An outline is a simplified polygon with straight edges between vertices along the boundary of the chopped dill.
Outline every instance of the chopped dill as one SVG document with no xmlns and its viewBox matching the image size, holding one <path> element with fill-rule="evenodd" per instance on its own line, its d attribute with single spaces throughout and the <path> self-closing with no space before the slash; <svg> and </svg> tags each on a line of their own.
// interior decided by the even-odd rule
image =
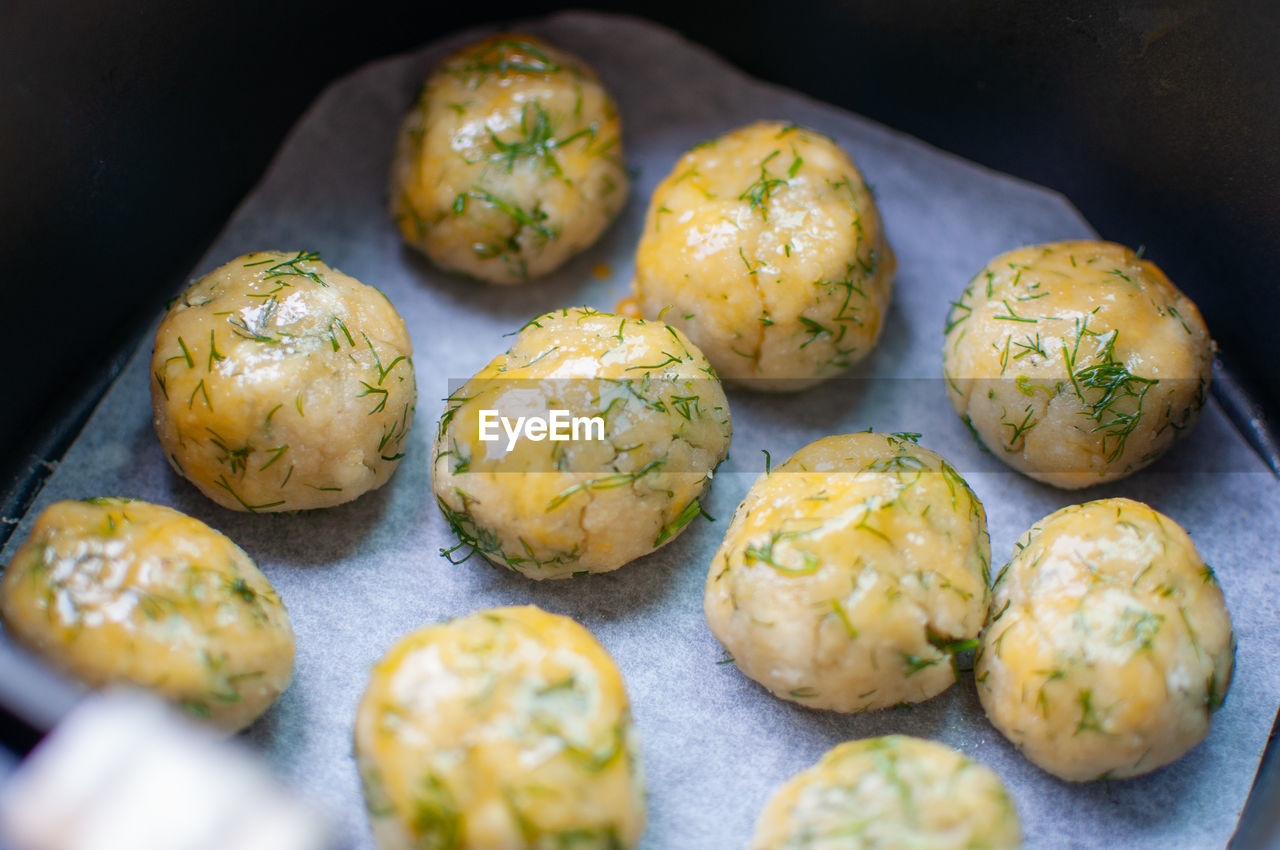
<svg viewBox="0 0 1280 850">
<path fill-rule="evenodd" d="M 699 499 L 695 498 L 682 509 L 672 522 L 662 528 L 653 544 L 655 548 L 663 544 L 675 536 L 696 517 L 700 515 L 705 517 L 710 521 L 715 521 L 702 507 Z"/>
<path fill-rule="evenodd" d="M 517 73 L 547 76 L 560 72 L 564 67 L 553 60 L 542 50 L 530 42 L 519 39 L 502 39 L 494 42 L 483 51 L 447 67 L 446 71 L 460 80 L 467 81 L 474 87 L 491 74 L 504 77 L 512 73 Z"/>
<path fill-rule="evenodd" d="M 263 280 L 293 276 L 301 277 L 311 280 L 324 288 L 329 284 L 324 280 L 319 273 L 302 268 L 300 264 L 306 262 L 321 262 L 320 255 L 316 252 L 304 252 L 300 251 L 293 258 L 276 263 L 264 270 L 263 275 Z M 273 258 L 244 264 L 246 268 L 263 265 L 271 262 Z"/>
<path fill-rule="evenodd" d="M 214 483 L 225 490 L 247 511 L 251 513 L 257 513 L 258 511 L 270 509 L 285 504 L 285 500 L 281 499 L 276 501 L 258 504 L 250 504 L 243 499 L 231 486 L 224 476 L 220 474 L 218 478 Z"/>
<path fill-rule="evenodd" d="M 801 343 L 800 347 L 802 350 L 821 336 L 825 336 L 830 337 L 834 336 L 832 329 L 827 327 L 816 321 L 806 316 L 802 315 L 798 317 L 799 321 L 804 328 L 807 338 L 805 342 Z"/>
<path fill-rule="evenodd" d="M 380 412 L 384 410 L 389 396 L 389 391 L 384 388 L 372 385 L 362 380 L 361 382 L 362 389 L 357 395 L 358 398 L 372 395 L 378 396 L 378 400 L 374 407 L 369 411 L 367 415 L 372 415 Z"/>
<path fill-rule="evenodd" d="M 598 130 L 594 124 L 580 129 L 558 141 L 554 136 L 554 128 L 550 116 L 537 100 L 522 106 L 518 138 L 510 141 L 501 140 L 491 128 L 488 132 L 494 153 L 489 156 L 489 161 L 504 168 L 506 173 L 511 173 L 517 161 L 527 159 L 537 162 L 551 174 L 559 177 L 564 175 L 555 155 L 556 151 L 583 137 L 588 138 L 588 145 L 595 140 Z M 534 116 L 530 120 L 529 113 L 532 105 Z"/>
<path fill-rule="evenodd" d="M 1002 303 L 1006 309 L 1008 315 L 994 315 L 992 318 L 996 320 L 1010 321 L 1024 323 L 1037 323 L 1038 319 L 1023 317 L 1018 315 L 1009 303 L 1008 299 L 1002 299 Z"/>
<path fill-rule="evenodd" d="M 796 550 L 801 557 L 802 564 L 798 567 L 793 567 L 781 562 L 775 548 L 778 543 L 798 536 L 796 532 L 771 532 L 766 544 L 748 544 L 744 553 L 744 563 L 748 566 L 758 562 L 766 564 L 781 574 L 795 576 L 808 575 L 817 571 L 821 565 L 820 559 L 809 551 Z"/>
<path fill-rule="evenodd" d="M 210 328 L 210 349 L 207 364 L 207 371 L 212 371 L 214 362 L 219 362 L 226 359 L 226 356 L 220 353 L 217 348 L 215 339 L 214 330 Z"/>
<path fill-rule="evenodd" d="M 1087 318 L 1082 321 L 1077 318 L 1074 345 L 1063 347 L 1063 354 L 1072 386 L 1085 408 L 1083 412 L 1098 424 L 1093 430 L 1103 432 L 1104 442 L 1103 448 L 1108 462 L 1115 461 L 1123 454 L 1128 438 L 1136 429 L 1142 417 L 1144 399 L 1148 390 L 1159 383 L 1158 379 L 1138 377 L 1115 357 L 1114 347 L 1119 333 L 1115 329 L 1101 335 L 1089 330 Z M 1101 347 L 1097 355 L 1099 362 L 1084 367 L 1080 367 L 1080 343 L 1087 335 L 1101 340 Z M 1107 440 L 1111 443 L 1108 451 Z"/>
<path fill-rule="evenodd" d="M 624 473 L 615 473 L 586 481 L 567 488 L 547 503 L 546 511 L 552 511 L 580 492 L 609 489 L 630 485 L 639 480 L 662 465 L 666 459 L 662 458 L 650 462 L 634 472 Z"/>
<path fill-rule="evenodd" d="M 768 222 L 768 206 L 774 192 L 788 183 L 787 179 L 773 176 L 768 170 L 768 164 L 771 160 L 780 155 L 781 150 L 774 150 L 760 163 L 760 176 L 738 196 L 738 200 L 747 202 L 752 209 L 760 213 L 762 220 Z"/>
</svg>

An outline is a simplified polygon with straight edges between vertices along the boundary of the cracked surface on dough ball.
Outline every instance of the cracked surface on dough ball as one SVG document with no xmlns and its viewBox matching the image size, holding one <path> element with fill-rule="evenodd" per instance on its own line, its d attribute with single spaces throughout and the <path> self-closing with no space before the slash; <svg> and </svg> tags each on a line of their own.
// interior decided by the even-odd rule
<svg viewBox="0 0 1280 850">
<path fill-rule="evenodd" d="M 637 253 L 634 289 L 644 316 L 659 317 L 684 331 L 705 353 L 721 377 L 764 390 L 798 390 L 840 373 L 868 354 L 878 340 L 889 303 L 895 264 L 870 190 L 852 161 L 831 139 L 810 130 L 774 122 L 760 122 L 703 143 L 684 154 L 653 194 Z"/>
<path fill-rule="evenodd" d="M 1063 488 L 1077 488 L 1119 479 L 1151 463 L 1194 425 L 1207 396 L 1215 348 L 1198 310 L 1155 265 L 1122 246 L 1095 240 L 1032 245 L 1002 254 L 987 264 L 971 281 L 952 307 L 945 330 L 943 366 L 950 402 L 978 439 L 997 457 L 1032 478 Z"/>
<path fill-rule="evenodd" d="M 241 729 L 265 711 L 288 686 L 293 670 L 294 637 L 288 614 L 276 591 L 243 550 L 206 524 L 167 507 L 126 499 L 106 498 L 81 501 L 59 501 L 44 510 L 5 571 L 0 590 L 0 617 L 7 633 L 52 663 L 94 687 L 123 682 L 154 690 L 191 714 L 230 731 Z"/>
<path fill-rule="evenodd" d="M 1186 532 L 1172 519 L 1139 502 L 1117 497 L 1066 507 L 1041 520 L 1017 541 L 1013 558 L 996 579 L 989 622 L 974 662 L 978 693 L 991 722 L 1036 765 L 1066 780 L 1119 779 L 1149 772 L 1180 757 L 1207 735 L 1211 714 L 1223 704 L 1232 677 L 1235 642 L 1224 598 L 1211 568 L 1203 563 Z"/>
<path fill-rule="evenodd" d="M 1013 803 L 996 773 L 943 744 L 911 737 L 896 735 L 846 742 L 828 751 L 816 765 L 799 773 L 775 792 L 762 814 L 749 850 L 872 850 L 876 848 L 928 848 L 932 850 L 1015 850 L 1021 846 L 1020 823 Z"/>
<path fill-rule="evenodd" d="M 628 195 L 629 183 L 621 148 L 621 126 L 616 105 L 591 69 L 579 59 L 535 37 L 508 32 L 469 46 L 445 60 L 427 79 L 418 100 L 402 124 L 391 174 L 391 211 L 405 240 L 442 267 L 493 283 L 514 284 L 549 273 L 592 244 L 619 213 Z"/>
<path fill-rule="evenodd" d="M 973 648 L 987 612 L 989 545 L 985 514 L 976 496 L 949 462 L 912 441 L 919 435 L 862 433 L 822 438 L 758 479 L 741 503 L 710 566 L 705 587 L 704 608 L 709 627 L 741 671 L 777 696 L 811 707 L 852 713 L 929 699 L 954 683 L 953 654 Z"/>
<path fill-rule="evenodd" d="M 157 332 L 153 351 L 151 393 L 157 434 L 170 466 L 212 500 L 229 509 L 253 512 L 289 511 L 337 506 L 385 484 L 403 455 L 416 401 L 412 345 L 402 320 L 383 293 L 325 265 L 315 253 L 270 251 L 242 255 L 194 282 L 170 307 Z"/>
<path fill-rule="evenodd" d="M 373 669 L 355 721 L 355 752 L 374 840 L 381 850 L 413 850 L 417 848 L 580 848 L 584 850 L 626 850 L 637 845 L 645 824 L 645 802 L 638 747 L 623 682 L 610 656 L 587 630 L 569 618 L 526 606 L 490 609 L 419 630 L 401 639 Z"/>
<path fill-rule="evenodd" d="M 463 558 L 477 551 L 491 562 L 539 579 L 613 570 L 669 542 L 701 513 L 701 499 L 719 462 L 727 455 L 732 430 L 727 399 L 706 358 L 683 334 L 667 325 L 572 307 L 539 316 L 522 328 L 509 351 L 497 357 L 448 399 L 434 448 L 432 485 L 443 514 L 458 537 Z M 481 440 L 481 412 L 488 409 L 512 420 L 519 416 L 547 416 L 555 408 L 575 417 L 602 419 L 599 432 L 579 432 L 579 439 L 557 441 L 522 437 L 512 446 L 499 427 L 497 440 Z"/>
</svg>

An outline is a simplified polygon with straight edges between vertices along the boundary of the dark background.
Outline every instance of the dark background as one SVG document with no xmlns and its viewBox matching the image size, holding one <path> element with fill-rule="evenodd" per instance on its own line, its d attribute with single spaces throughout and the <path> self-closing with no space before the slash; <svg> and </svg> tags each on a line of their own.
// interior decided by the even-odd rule
<svg viewBox="0 0 1280 850">
<path fill-rule="evenodd" d="M 1189 0 L 1100 3 L 933 0 L 704 4 L 654 0 L 592 4 L 595 8 L 640 14 L 677 29 L 751 73 L 852 110 L 989 166 L 1055 188 L 1070 198 L 1105 238 L 1140 246 L 1201 306 L 1226 366 L 1273 419 L 1280 406 L 1274 326 L 1280 315 L 1280 3 Z M 455 4 L 385 0 L 218 0 L 112 2 L 7 0 L 0 7 L 0 306 L 8 364 L 0 378 L 0 515 L 16 516 L 40 479 L 41 460 L 56 460 L 144 326 L 182 283 L 233 208 L 259 177 L 284 134 L 324 85 L 367 60 L 406 50 L 466 25 L 544 14 L 558 7 L 550 2 Z M 1265 801 L 1252 812 L 1275 835 L 1276 807 Z"/>
<path fill-rule="evenodd" d="M 1075 203 L 1105 238 L 1140 246 L 1201 306 L 1226 363 L 1267 411 L 1280 411 L 1280 382 L 1271 377 L 1276 348 L 1271 329 L 1280 314 L 1280 58 L 1280 3 L 1191 1 L 1095 3 L 935 0 L 704 4 L 655 0 L 596 4 L 598 8 L 642 14 L 680 30 L 751 73 L 850 109 L 987 165 L 1060 190 Z M 0 383 L 8 407 L 0 419 L 0 506 L 18 512 L 35 458 L 58 456 L 74 422 L 100 390 L 116 360 L 185 278 L 239 198 L 250 189 L 289 127 L 324 84 L 368 60 L 411 48 L 465 25 L 546 13 L 553 2 L 446 4 L 389 0 L 217 0 L 108 2 L 8 0 L 0 9 L 0 275 L 10 364 Z"/>
</svg>

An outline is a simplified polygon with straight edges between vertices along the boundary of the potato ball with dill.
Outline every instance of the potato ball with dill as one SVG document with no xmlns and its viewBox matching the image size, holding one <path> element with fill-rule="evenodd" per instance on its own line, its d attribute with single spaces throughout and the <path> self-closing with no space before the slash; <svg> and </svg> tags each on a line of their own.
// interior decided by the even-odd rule
<svg viewBox="0 0 1280 850">
<path fill-rule="evenodd" d="M 386 483 L 403 455 L 417 397 L 411 343 L 400 315 L 381 292 L 327 266 L 313 253 L 261 252 L 240 256 L 194 282 L 172 305 L 157 331 L 152 362 L 151 392 L 157 433 L 170 465 L 216 503 L 231 509 L 255 512 L 311 509 L 342 504 Z"/>
<path fill-rule="evenodd" d="M 195 715 L 231 731 L 244 727 L 266 710 L 289 684 L 292 675 L 294 638 L 288 615 L 275 590 L 242 549 L 206 524 L 167 507 L 127 499 L 106 498 L 54 503 L 45 509 L 6 569 L 0 589 L 0 617 L 9 636 L 93 687 L 127 682 L 153 690 Z"/>
<path fill-rule="evenodd" d="M 816 765 L 799 773 L 774 793 L 761 816 L 749 850 L 871 850 L 875 848 L 928 848 L 932 850 L 1014 850 L 1021 847 L 1020 822 L 1012 801 L 996 773 L 943 744 L 906 736 L 897 735 L 845 742 L 828 751 Z"/>
<path fill-rule="evenodd" d="M 700 502 L 715 469 L 728 452 L 732 426 L 724 391 L 704 356 L 683 334 L 667 325 L 574 307 L 538 316 L 520 331 L 509 351 L 497 357 L 448 399 L 434 448 L 433 489 L 446 519 L 461 541 L 454 559 L 477 552 L 493 563 L 539 579 L 613 570 L 666 544 L 701 513 Z"/>
<path fill-rule="evenodd" d="M 1012 467 L 1033 478 L 1062 488 L 1077 488 L 1118 479 L 1150 464 L 1196 423 L 1210 384 L 1214 345 L 1197 308 L 1155 265 L 1119 244 L 1077 240 L 1024 247 L 995 257 L 972 279 L 951 310 L 945 330 L 943 366 L 950 402 L 981 442 Z"/>
<path fill-rule="evenodd" d="M 812 131 L 769 121 L 747 126 L 695 147 L 683 156 L 653 194 L 636 258 L 634 289 L 645 317 L 663 319 L 689 335 L 723 378 L 767 390 L 798 390 L 840 373 L 867 355 L 878 340 L 889 303 L 895 264 L 873 198 L 858 169 L 833 140 Z"/>
<path fill-rule="evenodd" d="M 737 510 L 706 576 L 704 607 L 709 627 L 741 671 L 777 696 L 814 708 L 856 712 L 929 699 L 955 682 L 954 653 L 975 647 L 988 608 L 989 544 L 984 509 L 968 485 L 946 460 L 915 443 L 919 435 L 863 433 L 822 438 L 757 479 Z"/>
<path fill-rule="evenodd" d="M 639 755 L 623 681 L 607 652 L 585 628 L 568 618 L 529 606 L 491 609 L 416 631 L 399 641 L 374 668 L 359 707 L 355 727 L 355 751 L 375 843 L 384 850 L 407 848 L 581 848 L 585 850 L 623 850 L 637 845 L 646 821 Z"/>
<path fill-rule="evenodd" d="M 404 240 L 443 267 L 494 283 L 514 284 L 549 273 L 594 242 L 623 207 L 630 186 L 621 151 L 621 128 L 615 104 L 592 70 L 581 60 L 533 36 L 506 33 L 465 48 L 447 59 L 428 77 L 418 101 L 403 122 L 391 174 L 391 209 Z"/>
<path fill-rule="evenodd" d="M 978 693 L 991 722 L 1035 764 L 1061 778 L 1078 781 L 1121 778 L 1150 772 L 1177 759 L 1206 737 L 1212 713 L 1223 704 L 1232 677 L 1235 643 L 1223 595 L 1212 570 L 1203 563 L 1187 533 L 1172 519 L 1139 502 L 1119 497 L 1066 507 L 1037 522 L 1016 544 L 1014 556 L 995 581 L 990 617 L 974 662 Z"/>
</svg>

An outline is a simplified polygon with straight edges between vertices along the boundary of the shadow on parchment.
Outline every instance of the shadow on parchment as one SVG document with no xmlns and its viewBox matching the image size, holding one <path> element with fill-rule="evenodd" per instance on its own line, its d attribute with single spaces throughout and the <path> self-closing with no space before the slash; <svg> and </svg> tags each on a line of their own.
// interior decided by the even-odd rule
<svg viewBox="0 0 1280 850">
<path fill-rule="evenodd" d="M 503 600 L 504 604 L 533 604 L 552 612 L 564 614 L 580 621 L 619 620 L 639 618 L 652 613 L 667 601 L 678 597 L 674 586 L 685 570 L 694 570 L 700 576 L 705 574 L 705 565 L 691 557 L 698 544 L 697 535 L 689 533 L 695 525 L 655 552 L 630 562 L 611 572 L 551 580 L 536 581 L 512 570 L 490 564 L 477 553 L 468 562 L 467 566 L 484 572 L 481 583 L 485 590 Z"/>
<path fill-rule="evenodd" d="M 259 566 L 284 563 L 318 567 L 330 566 L 338 568 L 359 543 L 380 525 L 399 471 L 382 487 L 339 506 L 294 512 L 250 513 L 223 508 L 206 497 L 192 484 L 170 469 L 168 473 L 170 489 L 170 506 L 202 521 L 224 534 L 244 549 Z"/>
</svg>

